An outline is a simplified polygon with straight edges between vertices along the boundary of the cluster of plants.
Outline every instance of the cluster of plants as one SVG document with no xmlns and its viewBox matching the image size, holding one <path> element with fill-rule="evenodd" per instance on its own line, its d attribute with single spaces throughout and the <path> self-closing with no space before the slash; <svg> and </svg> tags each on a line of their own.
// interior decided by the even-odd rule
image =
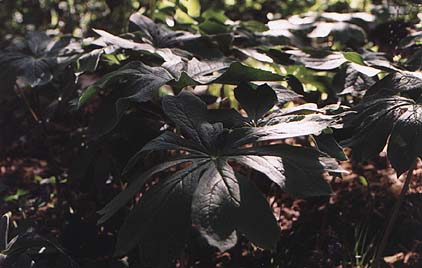
<svg viewBox="0 0 422 268">
<path fill-rule="evenodd" d="M 305 13 L 288 16 L 284 12 L 276 12 L 280 5 L 270 6 L 275 1 L 258 1 L 236 14 L 233 8 L 224 13 L 219 2 L 213 5 L 202 1 L 151 1 L 149 8 L 130 14 L 127 31 L 111 34 L 106 25 L 91 29 L 94 35 L 82 38 L 69 35 L 53 35 L 42 32 L 28 32 L 25 37 L 14 38 L 0 52 L 1 104 L 15 110 L 15 119 L 32 118 L 47 137 L 54 125 L 71 115 L 85 115 L 72 135 L 81 144 L 75 150 L 72 165 L 57 161 L 55 154 L 49 156 L 60 176 L 91 187 L 100 207 L 98 225 L 107 225 L 114 217 L 125 217 L 117 236 L 114 254 L 118 257 L 128 256 L 137 251 L 143 264 L 153 267 L 169 267 L 195 238 L 223 252 L 235 246 L 240 236 L 244 236 L 257 247 L 275 250 L 280 236 L 280 229 L 266 198 L 272 188 L 299 197 L 325 196 L 332 193 L 330 184 L 345 171 L 338 162 L 348 160 L 341 146 L 352 147 L 351 161 L 360 162 L 376 157 L 387 146 L 388 159 L 398 176 L 410 170 L 406 180 L 407 186 L 418 158 L 422 156 L 422 91 L 420 31 L 414 22 L 417 18 L 410 9 L 405 20 L 390 21 L 387 15 L 389 5 L 373 5 L 371 12 L 358 12 L 345 3 L 338 3 L 325 7 L 319 4 Z M 264 18 L 248 19 L 247 11 L 258 9 L 255 5 L 260 5 L 260 14 L 267 13 Z M 111 201 L 105 192 L 111 183 L 121 191 Z M 0 237 L 1 249 L 9 253 L 10 243 Z M 30 263 L 35 261 L 25 255 L 17 260 Z M 290 2 L 290 8 L 303 11 L 303 7 Z M 408 26 L 405 30 L 393 28 L 398 23 Z M 9 140 L 5 135 L 0 142 L 5 144 Z M 382 256 L 384 244 L 376 257 Z"/>
</svg>

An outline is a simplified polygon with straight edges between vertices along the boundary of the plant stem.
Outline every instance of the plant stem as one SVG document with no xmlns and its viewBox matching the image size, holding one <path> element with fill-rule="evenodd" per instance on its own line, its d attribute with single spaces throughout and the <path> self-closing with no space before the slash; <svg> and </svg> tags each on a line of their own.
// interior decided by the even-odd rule
<svg viewBox="0 0 422 268">
<path fill-rule="evenodd" d="M 28 109 L 30 112 L 32 116 L 37 123 L 40 123 L 40 120 L 36 113 L 33 109 L 23 90 L 16 84 L 15 85 L 15 86 L 19 92 L 19 93 Z"/>
<path fill-rule="evenodd" d="M 407 173 L 406 177 L 405 182 L 401 191 L 398 199 L 394 205 L 393 209 L 386 228 L 382 239 L 376 252 L 375 259 L 375 263 L 374 268 L 381 268 L 381 260 L 383 256 L 383 252 L 384 252 L 387 246 L 389 238 L 399 214 L 399 211 L 404 200 L 404 198 L 409 188 L 413 173 L 418 161 L 417 157 L 413 162 L 410 168 Z"/>
<path fill-rule="evenodd" d="M 149 3 L 149 15 L 151 19 L 154 19 L 155 11 L 157 3 L 157 1 L 155 0 L 150 0 Z"/>
</svg>

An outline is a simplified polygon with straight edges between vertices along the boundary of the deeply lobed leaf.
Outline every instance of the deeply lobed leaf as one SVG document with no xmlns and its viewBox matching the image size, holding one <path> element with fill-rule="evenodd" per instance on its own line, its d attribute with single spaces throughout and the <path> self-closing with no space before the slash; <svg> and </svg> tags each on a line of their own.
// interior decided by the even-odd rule
<svg viewBox="0 0 422 268">
<path fill-rule="evenodd" d="M 156 174 L 183 163 L 191 163 L 174 173 L 160 179 L 159 183 L 146 192 L 120 231 L 116 255 L 124 255 L 139 243 L 141 247 L 148 252 L 157 247 L 161 250 L 172 248 L 180 248 L 185 241 L 190 222 L 196 227 L 209 244 L 223 250 L 227 250 L 236 244 L 238 233 L 243 233 L 254 243 L 265 248 L 273 248 L 277 241 L 280 230 L 265 200 L 257 190 L 250 178 L 245 178 L 235 172 L 232 165 L 235 163 L 249 167 L 266 175 L 280 187 L 293 194 L 305 196 L 330 194 L 331 189 L 321 176 L 325 171 L 339 171 L 338 166 L 325 160 L 325 156 L 318 151 L 310 148 L 297 147 L 284 144 L 258 145 L 251 147 L 246 146 L 257 142 L 261 136 L 253 134 L 256 130 L 245 127 L 225 130 L 222 123 L 208 123 L 209 111 L 204 103 L 191 93 L 183 92 L 176 96 L 166 96 L 163 100 L 163 110 L 183 136 L 170 132 L 166 132 L 148 144 L 129 162 L 126 174 L 133 174 L 130 186 L 98 213 L 103 214 L 100 223 L 105 221 L 122 207 Z M 185 152 L 174 160 L 165 162 L 143 173 L 136 170 L 136 164 L 145 153 L 157 150 Z M 163 220 L 164 216 L 172 213 L 183 213 L 175 215 L 173 221 Z M 262 217 L 262 223 L 251 215 Z M 161 233 L 168 228 L 174 231 L 167 233 Z M 154 238 L 158 242 L 154 243 L 147 242 Z M 271 103 L 276 98 L 274 93 Z"/>
</svg>

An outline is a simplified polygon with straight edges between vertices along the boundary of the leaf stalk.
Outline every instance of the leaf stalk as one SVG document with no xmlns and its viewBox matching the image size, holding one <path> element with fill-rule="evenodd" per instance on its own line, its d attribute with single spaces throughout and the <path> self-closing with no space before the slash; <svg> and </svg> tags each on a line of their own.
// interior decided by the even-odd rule
<svg viewBox="0 0 422 268">
<path fill-rule="evenodd" d="M 392 231 L 399 214 L 400 209 L 404 200 L 405 195 L 408 191 L 413 174 L 413 172 L 416 167 L 418 161 L 418 157 L 416 157 L 407 173 L 406 177 L 405 182 L 401 191 L 398 199 L 394 205 L 393 209 L 383 236 L 378 248 L 376 252 L 375 259 L 374 268 L 381 268 L 383 254 L 386 248 Z"/>
</svg>

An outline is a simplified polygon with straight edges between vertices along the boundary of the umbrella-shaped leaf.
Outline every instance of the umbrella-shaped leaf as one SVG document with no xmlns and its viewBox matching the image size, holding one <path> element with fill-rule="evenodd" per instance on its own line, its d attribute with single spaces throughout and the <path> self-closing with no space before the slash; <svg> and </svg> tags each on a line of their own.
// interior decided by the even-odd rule
<svg viewBox="0 0 422 268">
<path fill-rule="evenodd" d="M 0 77 L 4 77 L 10 79 L 15 80 L 19 78 L 25 83 L 32 87 L 45 85 L 53 79 L 55 72 L 62 70 L 67 65 L 77 60 L 82 51 L 81 45 L 72 38 L 68 36 L 61 37 L 60 39 L 56 40 L 41 32 L 32 32 L 27 35 L 25 40 L 16 46 L 12 46 L 0 51 L 0 63 L 3 67 L 0 73 Z"/>
<path fill-rule="evenodd" d="M 144 252 L 159 250 L 167 253 L 166 247 L 180 247 L 186 237 L 186 233 L 190 220 L 210 245 L 225 251 L 237 242 L 237 232 L 243 233 L 258 245 L 267 248 L 274 247 L 279 232 L 268 208 L 261 211 L 266 201 L 259 194 L 250 192 L 257 190 L 246 182 L 239 182 L 240 178 L 235 173 L 232 166 L 232 161 L 253 168 L 267 175 L 272 180 L 291 193 L 301 195 L 322 195 L 330 193 L 330 188 L 320 175 L 326 171 L 339 169 L 332 161 L 328 166 L 325 156 L 313 149 L 279 144 L 250 147 L 244 147 L 258 141 L 251 128 L 224 129 L 222 123 L 211 123 L 207 121 L 208 115 L 205 104 L 197 97 L 187 92 L 183 92 L 177 96 L 166 96 L 163 100 L 164 111 L 181 132 L 182 136 L 167 131 L 144 147 L 129 163 L 126 172 L 132 178 L 128 188 L 117 196 L 103 209 L 99 212 L 102 216 L 100 223 L 109 218 L 134 197 L 155 174 L 183 164 L 176 172 L 160 178 L 159 182 L 145 193 L 119 233 L 118 255 L 124 255 L 138 243 Z M 184 152 L 173 160 L 169 160 L 156 166 L 145 172 L 139 171 L 136 164 L 147 152 L 162 151 Z M 256 227 L 258 223 L 255 219 L 249 219 L 247 212 L 263 217 L 264 222 L 261 228 Z M 170 228 L 175 224 L 178 234 L 171 232 L 159 233 Z M 153 219 L 159 219 L 167 214 L 176 216 L 161 221 Z M 252 212 L 252 208 L 261 210 Z M 155 239 L 156 243 L 147 242 Z"/>
<path fill-rule="evenodd" d="M 398 174 L 402 174 L 410 168 L 413 161 L 418 157 L 422 156 L 422 105 L 410 105 L 407 109 L 397 120 L 393 128 L 389 142 L 388 149 L 388 156 L 393 167 L 394 167 Z"/>
<path fill-rule="evenodd" d="M 358 113 L 348 115 L 345 119 L 345 127 L 351 127 L 355 128 L 355 134 L 350 138 L 342 143 L 353 148 L 353 158 L 358 161 L 369 159 L 379 154 L 385 146 L 388 139 L 388 156 L 393 166 L 399 175 L 408 169 L 415 158 L 421 155 L 422 151 L 422 147 L 420 143 L 421 123 L 421 111 L 420 98 L 422 90 L 422 82 L 420 78 L 410 73 L 393 73 L 385 77 L 370 88 L 361 103 L 353 109 Z"/>
</svg>

